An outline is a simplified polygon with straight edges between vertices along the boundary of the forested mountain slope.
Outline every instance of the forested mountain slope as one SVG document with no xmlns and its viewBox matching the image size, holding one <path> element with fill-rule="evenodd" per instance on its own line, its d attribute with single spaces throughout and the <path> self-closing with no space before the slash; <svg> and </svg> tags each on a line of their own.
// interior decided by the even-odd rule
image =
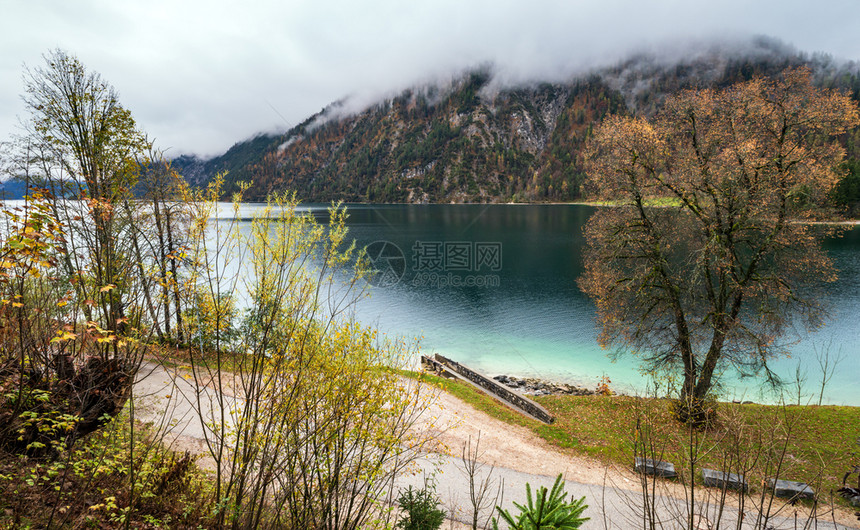
<svg viewBox="0 0 860 530">
<path fill-rule="evenodd" d="M 228 192 L 234 189 L 238 181 L 252 181 L 246 200 L 263 200 L 272 192 L 292 190 L 305 202 L 326 202 L 334 200 L 377 202 L 522 202 L 571 201 L 581 198 L 583 178 L 582 149 L 594 126 L 608 113 L 652 113 L 667 95 L 690 87 L 723 86 L 759 75 L 775 75 L 787 67 L 806 65 L 811 68 L 819 84 L 849 91 L 856 100 L 860 95 L 860 77 L 856 63 L 838 64 L 827 56 L 797 54 L 776 43 L 762 39 L 752 48 L 734 54 L 719 50 L 670 64 L 644 55 L 563 83 L 540 83 L 515 87 L 499 87 L 490 68 L 477 69 L 444 86 L 417 87 L 356 114 L 346 114 L 342 103 L 335 103 L 283 135 L 261 135 L 233 146 L 226 154 L 206 161 L 187 156 L 174 160 L 174 166 L 191 182 L 199 185 L 221 171 L 227 171 Z M 860 131 L 855 130 L 844 138 L 850 172 L 834 194 L 834 204 L 856 206 L 860 200 Z"/>
</svg>

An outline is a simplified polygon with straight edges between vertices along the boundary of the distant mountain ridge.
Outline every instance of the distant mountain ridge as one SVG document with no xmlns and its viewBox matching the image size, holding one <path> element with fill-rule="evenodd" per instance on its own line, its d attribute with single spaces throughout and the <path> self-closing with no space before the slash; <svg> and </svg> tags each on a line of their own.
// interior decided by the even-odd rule
<svg viewBox="0 0 860 530">
<path fill-rule="evenodd" d="M 25 182 L 18 180 L 8 180 L 6 181 L 0 181 L 0 200 L 15 200 L 22 199 L 27 193 L 27 185 Z"/>
<path fill-rule="evenodd" d="M 838 64 L 825 55 L 805 56 L 771 40 L 761 39 L 741 54 L 717 50 L 671 64 L 643 56 L 561 83 L 540 83 L 519 87 L 497 89 L 491 68 L 481 68 L 467 73 L 446 88 L 430 86 L 411 89 L 354 115 L 344 115 L 342 106 L 335 103 L 284 134 L 262 135 L 236 144 L 224 154 L 207 161 L 185 156 L 173 161 L 174 167 L 193 184 L 202 185 L 219 172 L 227 171 L 227 193 L 235 189 L 239 181 L 254 182 L 245 194 L 245 200 L 264 200 L 271 192 L 294 191 L 302 201 L 393 202 L 425 203 L 448 202 L 549 202 L 579 200 L 584 176 L 582 152 L 585 141 L 607 113 L 652 113 L 666 96 L 689 87 L 724 86 L 759 75 L 772 76 L 788 67 L 805 65 L 811 68 L 819 84 L 844 89 L 860 100 L 860 75 L 856 64 Z M 852 131 L 845 139 L 851 172 L 835 195 L 837 202 L 856 205 L 860 200 L 860 132 Z"/>
</svg>

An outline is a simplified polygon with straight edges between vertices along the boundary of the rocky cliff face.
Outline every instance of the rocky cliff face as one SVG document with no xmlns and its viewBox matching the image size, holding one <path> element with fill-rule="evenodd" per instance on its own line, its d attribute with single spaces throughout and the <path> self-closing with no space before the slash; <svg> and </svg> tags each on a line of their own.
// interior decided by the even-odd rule
<svg viewBox="0 0 860 530">
<path fill-rule="evenodd" d="M 608 112 L 652 113 L 666 95 L 692 86 L 718 86 L 760 75 L 772 75 L 789 66 L 809 64 L 823 83 L 860 92 L 860 78 L 854 70 L 834 66 L 826 57 L 808 59 L 768 42 L 761 42 L 758 49 L 735 55 L 713 52 L 670 65 L 644 56 L 565 83 L 545 83 L 505 89 L 495 89 L 490 69 L 475 70 L 449 86 L 415 88 L 353 115 L 344 115 L 343 108 L 336 103 L 283 135 L 264 135 L 237 144 L 221 157 L 206 161 L 184 157 L 173 164 L 193 181 L 201 183 L 220 171 L 228 171 L 228 192 L 240 181 L 252 181 L 245 199 L 262 200 L 271 193 L 293 191 L 305 202 L 326 202 L 334 200 L 378 202 L 515 202 L 566 201 L 579 199 L 584 178 L 582 149 L 593 128 Z M 849 156 L 859 150 L 849 145 Z"/>
<path fill-rule="evenodd" d="M 432 89 L 409 91 L 355 115 L 339 118 L 337 106 L 330 107 L 282 136 L 263 136 L 237 144 L 222 156 L 205 162 L 185 156 L 174 161 L 174 167 L 195 183 L 201 183 L 220 171 L 229 171 L 228 182 L 253 181 L 246 195 L 249 200 L 261 200 L 271 193 L 287 190 L 296 191 L 302 200 L 326 202 L 332 200 L 383 202 L 493 202 L 570 200 L 577 197 L 582 177 L 581 161 L 574 152 L 586 138 L 592 124 L 600 120 L 607 112 L 623 110 L 622 98 L 596 77 L 565 84 L 545 84 L 501 91 L 490 91 L 488 72 L 474 72 L 442 95 Z"/>
</svg>

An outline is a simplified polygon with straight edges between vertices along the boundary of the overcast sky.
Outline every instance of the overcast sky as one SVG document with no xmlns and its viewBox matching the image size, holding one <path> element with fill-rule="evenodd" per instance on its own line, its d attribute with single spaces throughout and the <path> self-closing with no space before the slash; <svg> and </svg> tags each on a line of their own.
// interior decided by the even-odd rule
<svg viewBox="0 0 860 530">
<path fill-rule="evenodd" d="M 691 40 L 742 39 L 754 34 L 776 37 L 804 52 L 823 51 L 843 59 L 860 59 L 860 0 L 569 0 L 565 1 L 521 0 L 294 0 L 233 2 L 173 0 L 124 1 L 120 0 L 0 0 L 0 137 L 7 138 L 23 115 L 21 66 L 41 66 L 43 52 L 60 46 L 119 89 L 121 103 L 132 111 L 140 126 L 173 155 L 190 152 L 206 155 L 220 154 L 234 143 L 262 131 L 284 130 L 346 95 L 366 102 L 419 82 L 441 78 L 476 64 L 492 62 L 507 80 L 562 79 L 584 69 L 613 62 L 633 51 L 647 49 L 686 50 Z"/>
</svg>

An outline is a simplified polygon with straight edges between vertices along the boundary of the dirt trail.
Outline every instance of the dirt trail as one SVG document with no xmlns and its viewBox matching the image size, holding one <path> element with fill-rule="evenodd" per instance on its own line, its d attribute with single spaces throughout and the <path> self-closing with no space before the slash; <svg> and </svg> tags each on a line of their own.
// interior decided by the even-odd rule
<svg viewBox="0 0 860 530">
<path fill-rule="evenodd" d="M 575 498 L 585 495 L 592 507 L 591 516 L 596 517 L 583 528 L 604 528 L 597 513 L 606 513 L 608 518 L 616 522 L 611 528 L 626 528 L 631 506 L 640 503 L 639 479 L 631 470 L 608 466 L 595 459 L 566 453 L 549 444 L 525 427 L 507 424 L 488 415 L 450 394 L 426 387 L 421 392 L 436 392 L 434 403 L 415 428 L 428 431 L 436 437 L 435 454 L 426 455 L 421 464 L 425 472 L 442 471 L 445 475 L 442 489 L 452 505 L 462 507 L 470 488 L 461 475 L 463 447 L 471 437 L 473 445 L 480 435 L 480 461 L 495 467 L 495 473 L 505 478 L 505 507 L 512 508 L 511 501 L 524 502 L 524 483 L 550 486 L 555 476 L 562 473 L 567 482 L 566 489 Z M 135 384 L 135 401 L 140 419 L 170 425 L 168 439 L 174 450 L 187 450 L 197 454 L 207 455 L 203 431 L 196 412 L 200 408 L 211 410 L 218 393 L 211 386 L 199 389 L 175 370 L 148 363 Z M 674 512 L 676 503 L 684 497 L 684 491 L 678 483 L 661 481 L 658 493 L 668 512 Z M 836 519 L 841 525 L 856 529 L 856 522 L 849 512 L 841 510 Z M 401 488 L 414 479 L 416 488 L 422 485 L 417 477 L 403 477 Z M 205 457 L 199 462 L 205 467 L 214 464 Z M 818 528 L 835 528 L 826 523 Z M 231 401 L 237 398 L 224 396 Z"/>
<path fill-rule="evenodd" d="M 439 392 L 438 403 L 441 411 L 434 407 L 432 411 L 437 427 L 439 440 L 443 446 L 439 451 L 445 451 L 454 456 L 462 456 L 464 444 L 471 438 L 473 445 L 480 435 L 481 462 L 531 474 L 555 477 L 560 472 L 564 474 L 565 479 L 588 484 L 600 485 L 607 479 L 618 485 L 630 484 L 628 489 L 639 486 L 634 474 L 610 467 L 595 459 L 565 453 L 550 444 L 525 427 L 509 424 L 494 418 L 446 392 Z"/>
</svg>

